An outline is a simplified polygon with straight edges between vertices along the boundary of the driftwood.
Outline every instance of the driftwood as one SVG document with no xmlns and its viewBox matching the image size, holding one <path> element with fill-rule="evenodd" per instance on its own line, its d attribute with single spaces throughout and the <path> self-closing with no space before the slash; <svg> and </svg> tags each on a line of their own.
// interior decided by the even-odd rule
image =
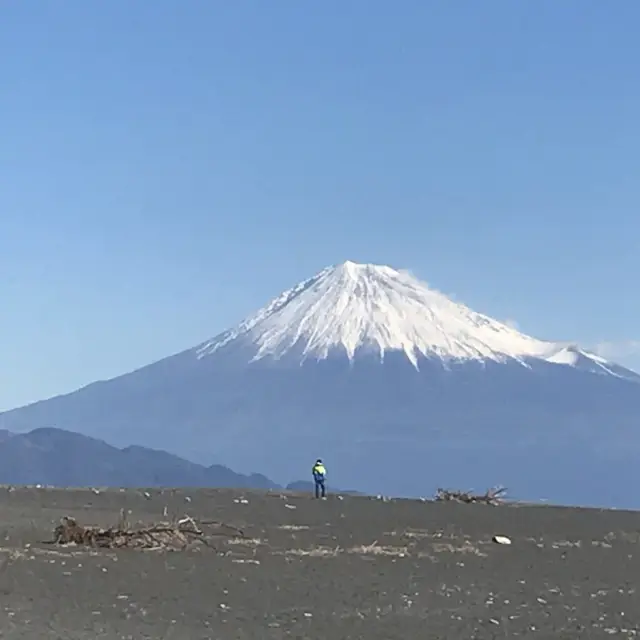
<svg viewBox="0 0 640 640">
<path fill-rule="evenodd" d="M 435 501 L 450 501 L 469 504 L 475 503 L 486 504 L 495 506 L 504 504 L 504 495 L 507 489 L 500 487 L 487 490 L 484 494 L 474 494 L 470 492 L 466 492 L 439 488 L 436 493 Z"/>
<path fill-rule="evenodd" d="M 123 516 L 117 527 L 105 528 L 79 525 L 75 519 L 65 516 L 54 530 L 53 540 L 46 543 L 64 546 L 72 545 L 89 547 L 117 549 L 122 548 L 164 550 L 185 550 L 198 543 L 210 546 L 213 536 L 245 537 L 243 531 L 235 527 L 215 521 L 205 521 L 199 522 L 188 516 L 170 523 L 158 523 L 147 526 L 129 527 Z"/>
</svg>

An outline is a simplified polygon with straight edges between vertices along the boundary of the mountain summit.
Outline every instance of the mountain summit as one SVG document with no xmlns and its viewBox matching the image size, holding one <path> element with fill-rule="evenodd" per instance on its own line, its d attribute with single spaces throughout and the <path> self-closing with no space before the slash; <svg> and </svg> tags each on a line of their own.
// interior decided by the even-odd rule
<svg viewBox="0 0 640 640">
<path fill-rule="evenodd" d="M 585 367 L 595 372 L 634 378 L 634 374 L 572 344 L 543 341 L 527 336 L 496 320 L 478 313 L 432 289 L 409 273 L 381 265 L 347 262 L 330 267 L 289 289 L 234 328 L 197 347 L 199 358 L 214 355 L 221 350 L 242 346 L 245 352 L 252 352 L 251 361 L 267 358 L 280 359 L 293 355 L 301 361 L 309 359 L 322 360 L 334 355 L 346 355 L 351 362 L 358 353 L 373 353 L 383 361 L 386 353 L 402 353 L 419 370 L 419 358 L 436 358 L 445 362 L 469 360 L 503 362 L 513 360 L 526 367 L 532 358 L 553 363 Z"/>
<path fill-rule="evenodd" d="M 640 443 L 636 422 L 640 411 L 640 376 L 570 343 L 545 341 L 530 337 L 446 297 L 405 272 L 382 266 L 347 262 L 326 269 L 288 290 L 234 328 L 192 348 L 116 378 L 91 384 L 71 393 L 0 414 L 0 428 L 20 433 L 44 427 L 55 427 L 99 438 L 117 447 L 139 445 L 166 450 L 203 464 L 221 463 L 243 472 L 261 472 L 281 483 L 308 473 L 310 460 L 326 459 L 332 483 L 368 492 L 413 496 L 430 494 L 439 485 L 474 489 L 504 483 L 519 498 L 547 497 L 558 501 L 640 507 L 633 493 L 622 495 L 619 487 L 634 486 Z"/>
</svg>

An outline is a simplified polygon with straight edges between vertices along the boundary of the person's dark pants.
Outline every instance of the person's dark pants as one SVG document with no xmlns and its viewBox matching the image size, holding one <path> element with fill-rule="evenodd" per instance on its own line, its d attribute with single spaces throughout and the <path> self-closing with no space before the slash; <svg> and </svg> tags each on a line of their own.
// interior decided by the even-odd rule
<svg viewBox="0 0 640 640">
<path fill-rule="evenodd" d="M 324 479 L 316 479 L 315 482 L 315 497 L 318 498 L 321 496 L 324 497 L 326 496 L 326 492 L 325 483 Z"/>
</svg>

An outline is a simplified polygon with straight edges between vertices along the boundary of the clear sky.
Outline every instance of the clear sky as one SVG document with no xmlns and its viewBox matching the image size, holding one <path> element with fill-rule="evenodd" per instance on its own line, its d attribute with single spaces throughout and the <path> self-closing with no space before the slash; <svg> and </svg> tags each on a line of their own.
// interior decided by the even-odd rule
<svg viewBox="0 0 640 640">
<path fill-rule="evenodd" d="M 0 8 L 0 408 L 8 408 L 122 373 L 193 345 L 232 325 L 276 294 L 330 264 L 348 259 L 409 268 L 431 285 L 496 318 L 516 321 L 520 329 L 541 338 L 576 340 L 588 346 L 600 345 L 622 362 L 640 368 L 640 154 L 640 3 L 591 0 L 480 2 L 349 0 L 283 2 L 199 0 L 5 1 Z"/>
</svg>

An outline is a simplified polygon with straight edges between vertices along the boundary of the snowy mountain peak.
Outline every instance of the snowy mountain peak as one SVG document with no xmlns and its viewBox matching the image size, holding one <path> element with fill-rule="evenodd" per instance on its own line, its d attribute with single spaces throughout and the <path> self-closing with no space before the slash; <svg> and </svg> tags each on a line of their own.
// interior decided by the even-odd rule
<svg viewBox="0 0 640 640">
<path fill-rule="evenodd" d="M 345 277 L 355 278 L 360 278 L 377 274 L 385 274 L 391 276 L 399 272 L 388 266 L 372 264 L 368 263 L 362 264 L 351 261 L 346 261 L 343 263 L 324 270 L 342 274 Z"/>
<path fill-rule="evenodd" d="M 454 360 L 502 361 L 515 360 L 525 365 L 532 358 L 583 368 L 586 358 L 590 368 L 617 376 L 605 361 L 572 345 L 542 341 L 523 334 L 505 324 L 476 312 L 429 287 L 406 271 L 397 270 L 385 265 L 363 264 L 347 261 L 325 269 L 283 293 L 236 327 L 199 346 L 196 350 L 199 358 L 210 355 L 229 345 L 240 344 L 253 350 L 253 361 L 268 357 L 281 358 L 287 354 L 301 354 L 302 359 L 324 359 L 333 353 L 345 353 L 352 360 L 359 350 L 373 351 L 383 359 L 386 352 L 402 352 L 417 369 L 420 357 Z"/>
</svg>

